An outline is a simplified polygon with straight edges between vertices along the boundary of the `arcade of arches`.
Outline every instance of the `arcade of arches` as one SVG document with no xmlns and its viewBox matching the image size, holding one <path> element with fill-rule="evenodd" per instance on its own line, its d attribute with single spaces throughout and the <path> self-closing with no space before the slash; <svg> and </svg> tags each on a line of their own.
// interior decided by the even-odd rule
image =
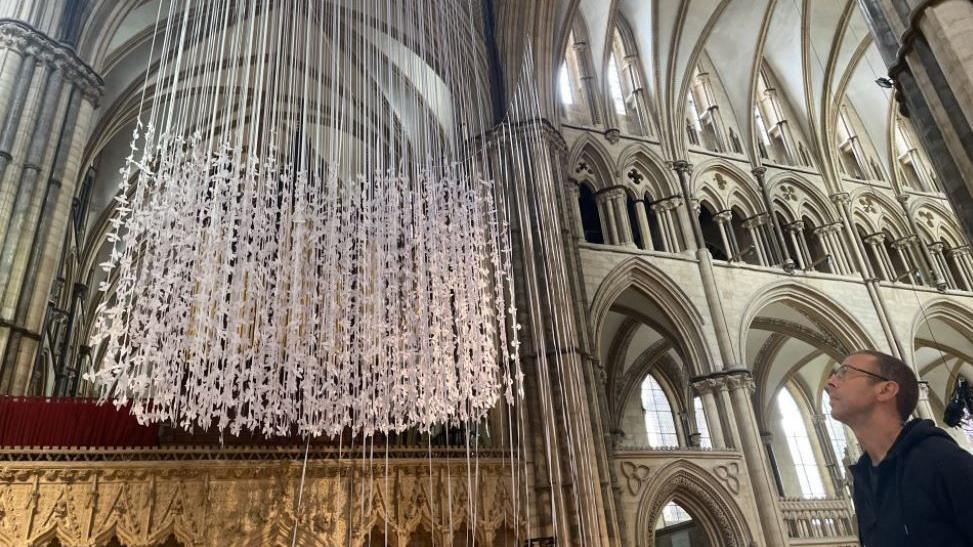
<svg viewBox="0 0 973 547">
<path fill-rule="evenodd" d="M 162 431 L 155 447 L 83 449 L 0 446 L 0 545 L 393 545 L 404 547 L 461 545 L 712 546 L 857 545 L 847 465 L 861 455 L 853 434 L 830 416 L 825 384 L 835 364 L 853 349 L 872 348 L 898 355 L 913 368 L 922 386 L 917 416 L 941 421 L 958 381 L 973 380 L 973 149 L 961 140 L 973 119 L 973 44 L 966 38 L 973 5 L 964 1 L 682 2 L 675 0 L 487 0 L 498 78 L 483 93 L 500 96 L 514 87 L 519 55 L 531 39 L 539 102 L 561 195 L 566 264 L 587 384 L 569 398 L 594 429 L 582 436 L 599 491 L 594 527 L 577 525 L 577 513 L 544 511 L 544 499 L 576 495 L 568 480 L 555 492 L 541 479 L 526 500 L 513 499 L 504 438 L 491 438 L 479 456 L 474 490 L 447 431 L 437 440 L 403 437 L 390 444 L 382 468 L 336 456 L 332 446 L 315 447 L 304 469 L 305 447 L 244 441 L 224 446 L 218 438 Z M 103 359 L 103 349 L 89 344 L 112 209 L 134 124 L 160 0 L 0 0 L 0 395 L 70 397 L 90 395 L 80 375 Z M 375 491 L 370 510 L 344 511 L 355 476 Z M 973 451 L 973 420 L 947 430 L 965 448 Z M 525 529 L 517 530 L 516 503 L 536 504 Z M 904 31 L 919 33 L 896 58 Z M 297 514 L 298 482 L 301 494 L 310 511 Z M 527 409 L 532 421 L 545 409 Z M 895 81 L 883 80 L 895 64 Z"/>
</svg>

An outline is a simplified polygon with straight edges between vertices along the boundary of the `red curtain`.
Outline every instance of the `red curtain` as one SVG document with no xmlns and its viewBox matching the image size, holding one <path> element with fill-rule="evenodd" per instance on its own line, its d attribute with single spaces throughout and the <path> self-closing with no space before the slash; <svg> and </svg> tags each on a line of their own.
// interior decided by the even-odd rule
<svg viewBox="0 0 973 547">
<path fill-rule="evenodd" d="M 118 409 L 111 403 L 98 404 L 96 399 L 28 397 L 0 397 L 0 447 L 48 446 L 53 447 L 139 447 L 156 446 L 158 442 L 158 426 L 154 424 L 145 426 L 139 424 L 126 406 Z"/>
</svg>

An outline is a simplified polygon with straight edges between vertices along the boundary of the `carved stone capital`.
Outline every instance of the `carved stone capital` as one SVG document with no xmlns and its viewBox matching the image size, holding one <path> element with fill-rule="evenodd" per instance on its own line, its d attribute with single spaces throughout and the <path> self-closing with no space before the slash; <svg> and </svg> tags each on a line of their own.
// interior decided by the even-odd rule
<svg viewBox="0 0 973 547">
<path fill-rule="evenodd" d="M 65 79 L 77 88 L 85 99 L 96 105 L 102 94 L 104 81 L 92 68 L 79 58 L 73 50 L 23 22 L 7 19 L 0 19 L 0 46 L 17 51 L 26 56 L 33 56 L 40 62 L 62 72 Z"/>
<path fill-rule="evenodd" d="M 823 225 L 824 226 L 817 227 L 812 230 L 812 233 L 817 236 L 821 236 L 837 231 L 837 227 L 833 224 Z"/>
<path fill-rule="evenodd" d="M 927 381 L 919 381 L 918 384 L 918 397 L 920 401 L 928 401 L 929 385 Z"/>
<path fill-rule="evenodd" d="M 731 391 L 740 390 L 746 390 L 748 395 L 752 395 L 755 391 L 756 387 L 751 374 L 747 372 L 745 373 L 737 373 L 728 375 L 726 381 L 727 385 Z"/>
<path fill-rule="evenodd" d="M 841 205 L 849 204 L 851 200 L 849 193 L 845 192 L 840 192 L 829 195 L 830 199 L 835 203 Z"/>
<path fill-rule="evenodd" d="M 914 235 L 908 235 L 892 242 L 891 247 L 895 249 L 907 248 L 917 242 L 918 238 Z"/>
<path fill-rule="evenodd" d="M 687 174 L 691 172 L 692 166 L 688 161 L 684 160 L 676 160 L 671 163 L 671 168 L 678 174 Z"/>
<path fill-rule="evenodd" d="M 964 247 L 959 247 L 951 249 L 947 251 L 947 255 L 951 257 L 958 257 L 967 256 L 971 254 L 971 250 L 969 246 L 962 246 Z"/>
<path fill-rule="evenodd" d="M 704 395 L 710 393 L 715 393 L 723 383 L 714 378 L 703 378 L 691 382 L 691 386 L 696 393 L 700 395 Z"/>
<path fill-rule="evenodd" d="M 618 143 L 620 139 L 621 134 L 620 129 L 616 128 L 609 128 L 604 131 L 604 136 L 607 141 L 613 145 Z"/>
<path fill-rule="evenodd" d="M 786 227 L 789 231 L 796 232 L 802 232 L 805 228 L 805 224 L 802 220 L 798 220 L 787 225 Z"/>
<path fill-rule="evenodd" d="M 650 207 L 654 212 L 667 211 L 675 209 L 682 205 L 682 196 L 678 195 L 675 195 L 659 200 L 651 204 Z"/>
<path fill-rule="evenodd" d="M 607 200 L 619 199 L 619 198 L 624 200 L 628 197 L 624 188 L 619 186 L 614 186 L 605 189 L 597 193 L 596 197 Z"/>
<path fill-rule="evenodd" d="M 862 238 L 867 243 L 875 245 L 882 245 L 887 237 L 882 233 L 875 233 Z"/>
<path fill-rule="evenodd" d="M 762 166 L 757 166 L 757 167 L 752 168 L 751 173 L 760 180 L 766 174 L 767 170 L 767 168 Z"/>
</svg>

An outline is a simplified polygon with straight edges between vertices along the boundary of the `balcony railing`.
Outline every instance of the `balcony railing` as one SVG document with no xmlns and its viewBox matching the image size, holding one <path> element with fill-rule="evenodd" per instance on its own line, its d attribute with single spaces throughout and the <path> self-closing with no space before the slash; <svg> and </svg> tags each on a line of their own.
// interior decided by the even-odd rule
<svg viewBox="0 0 973 547">
<path fill-rule="evenodd" d="M 855 528 L 855 517 L 850 499 L 843 498 L 827 499 L 804 499 L 782 498 L 781 505 L 785 524 L 790 540 L 790 545 L 826 545 L 840 547 L 855 547 L 859 545 Z"/>
</svg>

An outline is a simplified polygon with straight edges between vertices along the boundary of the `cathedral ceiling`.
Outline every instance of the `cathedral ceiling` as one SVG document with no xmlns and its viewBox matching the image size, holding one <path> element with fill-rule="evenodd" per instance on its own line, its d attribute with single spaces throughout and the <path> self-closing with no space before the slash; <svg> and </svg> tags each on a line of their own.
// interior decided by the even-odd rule
<svg viewBox="0 0 973 547">
<path fill-rule="evenodd" d="M 552 3 L 556 31 L 547 44 L 538 44 L 539 55 L 549 55 L 548 66 L 559 66 L 572 28 L 583 28 L 598 85 L 604 86 L 613 30 L 619 21 L 630 29 L 637 46 L 642 71 L 653 105 L 664 146 L 673 159 L 684 154 L 685 141 L 681 118 L 694 67 L 705 53 L 712 60 L 730 101 L 735 118 L 748 122 L 739 124 L 745 142 L 753 142 L 753 108 L 758 70 L 765 66 L 781 84 L 779 91 L 795 109 L 804 133 L 815 136 L 818 155 L 831 155 L 831 147 L 825 145 L 825 136 L 833 134 L 837 121 L 837 110 L 842 101 L 848 101 L 864 120 L 873 144 L 886 161 L 892 152 L 889 132 L 891 93 L 875 84 L 876 79 L 885 75 L 884 66 L 855 0 L 533 0 L 536 18 L 550 13 Z M 510 9 L 515 0 L 497 0 L 504 9 Z M 547 97 L 549 108 L 554 109 L 554 95 Z M 759 156 L 751 149 L 751 158 L 759 164 Z"/>
</svg>

